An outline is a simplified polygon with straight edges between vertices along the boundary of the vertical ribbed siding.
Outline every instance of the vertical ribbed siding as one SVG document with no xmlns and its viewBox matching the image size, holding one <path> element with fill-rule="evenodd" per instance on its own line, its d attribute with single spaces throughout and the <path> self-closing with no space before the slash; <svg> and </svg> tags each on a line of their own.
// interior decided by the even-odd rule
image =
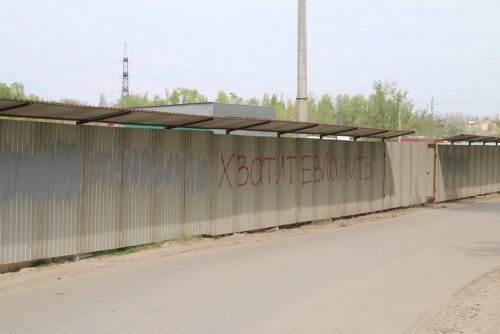
<svg viewBox="0 0 500 334">
<path fill-rule="evenodd" d="M 275 200 L 275 212 L 278 225 L 283 225 L 288 224 L 290 221 L 297 222 L 297 193 L 294 188 L 290 186 L 287 182 L 277 183 L 277 175 L 273 180 L 272 178 Z M 283 138 L 281 139 L 273 139 L 274 147 L 275 147 L 274 152 L 275 156 L 281 160 L 277 160 L 273 170 L 276 176 L 281 166 L 282 157 L 293 156 L 295 153 L 297 142 L 289 138 Z M 280 177 L 286 180 L 286 172 L 284 175 L 280 174 Z"/>
<path fill-rule="evenodd" d="M 199 132 L 195 133 L 191 133 L 187 131 L 183 131 L 182 135 L 183 141 L 182 151 L 185 152 L 184 161 L 184 170 L 183 179 L 184 187 L 183 194 L 177 195 L 183 199 L 184 215 L 185 227 L 182 229 L 184 234 L 191 235 L 210 234 L 209 221 L 209 207 L 210 203 L 209 198 L 212 194 L 209 192 L 208 183 L 209 159 L 208 154 L 211 141 L 210 142 L 211 134 Z"/>
<path fill-rule="evenodd" d="M 128 131 L 128 129 L 120 129 L 124 131 L 123 170 L 123 198 L 122 219 L 125 232 L 125 245 L 127 246 L 147 243 L 151 242 L 149 228 L 151 217 L 152 188 L 153 182 L 152 178 L 153 174 L 153 154 L 152 152 L 154 131 L 150 131 L 142 129 L 137 129 L 137 131 Z"/>
<path fill-rule="evenodd" d="M 392 142 L 386 144 L 385 159 L 385 183 L 384 190 L 385 194 L 384 199 L 384 209 L 403 207 L 426 202 L 426 176 L 427 144 L 419 143 L 402 143 Z"/>
<path fill-rule="evenodd" d="M 38 123 L 18 122 L 0 122 L 0 263 L 10 263 L 57 256 L 61 254 L 75 254 L 76 250 L 77 220 L 77 207 L 81 199 L 79 190 L 82 183 L 82 154 L 78 145 L 80 134 L 75 127 L 53 127 L 48 132 L 46 125 Z"/>
<path fill-rule="evenodd" d="M 210 184 L 215 195 L 210 207 L 215 209 L 213 216 L 215 220 L 216 233 L 226 233 L 263 228 L 283 224 L 350 215 L 410 205 L 416 201 L 425 202 L 425 144 L 408 144 L 390 143 L 325 141 L 269 138 L 248 138 L 232 136 L 215 136 L 215 146 L 211 149 L 211 155 L 217 158 L 211 161 L 212 168 L 211 177 L 217 181 Z M 417 157 L 412 159 L 413 149 Z M 384 161 L 384 151 L 386 151 L 386 161 Z M 335 168 L 334 172 L 327 168 Z"/>
<path fill-rule="evenodd" d="M 84 165 L 82 193 L 83 200 L 80 204 L 79 213 L 80 220 L 78 242 L 78 253 L 84 253 L 91 249 L 95 251 L 124 247 L 126 238 L 122 219 L 123 193 L 123 135 L 120 129 L 109 129 L 101 127 L 79 127 L 83 138 L 80 144 L 84 153 Z"/>
<path fill-rule="evenodd" d="M 500 148 L 497 146 L 439 145 L 437 153 L 438 157 L 437 162 L 436 201 L 441 202 L 500 191 Z"/>
<path fill-rule="evenodd" d="M 251 137 L 218 135 L 187 131 L 164 131 L 140 129 L 123 129 L 28 122 L 0 121 L 0 264 L 85 253 L 141 244 L 179 237 L 183 234 L 226 234 L 300 222 L 358 214 L 425 201 L 425 144 L 410 144 Z M 483 163 L 496 161 L 492 154 Z M 498 177 L 498 170 L 487 178 Z M 485 184 L 483 189 L 494 189 Z"/>
<path fill-rule="evenodd" d="M 181 164 L 183 156 L 178 150 L 181 146 L 183 133 L 174 130 L 169 136 L 164 136 L 162 132 L 157 132 L 158 144 L 156 151 L 156 165 L 154 191 L 157 198 L 157 206 L 156 210 L 158 218 L 159 239 L 163 240 L 180 236 L 183 232 L 184 206 L 184 187 L 183 183 L 184 173 L 184 166 Z"/>
</svg>

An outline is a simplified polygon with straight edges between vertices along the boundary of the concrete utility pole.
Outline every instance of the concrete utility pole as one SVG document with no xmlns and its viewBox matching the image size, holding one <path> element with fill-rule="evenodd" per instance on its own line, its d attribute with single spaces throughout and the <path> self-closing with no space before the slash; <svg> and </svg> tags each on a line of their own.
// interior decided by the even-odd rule
<svg viewBox="0 0 500 334">
<path fill-rule="evenodd" d="M 398 100 L 398 130 L 400 131 L 402 130 L 401 117 L 401 97 L 399 97 Z M 399 136 L 398 139 L 399 142 L 401 142 L 401 136 Z"/>
<path fill-rule="evenodd" d="M 431 110 L 432 126 L 432 135 L 434 139 L 436 137 L 435 132 L 435 127 L 434 110 L 434 98 L 432 94 L 431 103 Z"/>
<path fill-rule="evenodd" d="M 398 102 L 398 130 L 400 131 L 402 130 L 401 117 L 401 99 L 399 99 Z"/>
<path fill-rule="evenodd" d="M 306 14 L 306 0 L 298 0 L 298 46 L 297 69 L 297 92 L 296 105 L 298 116 L 298 120 L 301 122 L 307 122 L 307 47 Z"/>
</svg>

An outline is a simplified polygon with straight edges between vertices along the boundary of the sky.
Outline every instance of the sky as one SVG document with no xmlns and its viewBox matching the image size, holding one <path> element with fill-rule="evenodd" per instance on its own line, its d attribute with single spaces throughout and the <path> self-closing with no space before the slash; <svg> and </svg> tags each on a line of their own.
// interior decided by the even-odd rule
<svg viewBox="0 0 500 334">
<path fill-rule="evenodd" d="M 22 82 L 26 90 L 47 100 L 73 98 L 96 105 L 102 92 L 110 104 L 120 97 L 123 49 L 125 41 L 128 45 L 130 91 L 137 94 L 161 95 L 178 87 L 196 88 L 213 101 L 220 89 L 246 97 L 261 97 L 266 93 L 278 93 L 295 100 L 296 92 L 297 0 L 260 0 L 246 1 L 212 0 L 154 0 L 130 1 L 80 0 L 66 1 L 18 0 L 3 2 L 0 29 L 0 83 Z M 500 113 L 500 0 L 363 0 L 309 0 L 307 4 L 308 44 L 308 91 L 316 96 L 346 94 L 371 94 L 374 80 L 397 81 L 399 87 L 407 90 L 416 108 L 428 108 L 434 95 L 436 114 L 463 113 L 471 116 L 492 117 Z"/>
</svg>

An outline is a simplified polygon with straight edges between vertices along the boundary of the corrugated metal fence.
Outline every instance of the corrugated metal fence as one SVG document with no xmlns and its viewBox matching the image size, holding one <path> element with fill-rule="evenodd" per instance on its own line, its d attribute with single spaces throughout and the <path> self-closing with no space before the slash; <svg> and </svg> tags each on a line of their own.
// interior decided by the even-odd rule
<svg viewBox="0 0 500 334">
<path fill-rule="evenodd" d="M 446 201 L 496 192 L 500 192 L 500 147 L 496 146 L 484 146 L 474 145 L 470 146 L 462 145 L 451 146 L 447 145 L 438 145 L 437 174 L 436 189 L 437 187 L 436 201 Z"/>
<path fill-rule="evenodd" d="M 205 234 L 214 235 L 252 230 L 319 219 L 332 218 L 424 203 L 426 199 L 425 186 L 426 144 L 411 144 L 368 142 L 353 142 L 284 138 L 264 138 L 217 135 L 202 132 L 107 128 L 2 120 L 0 124 L 0 264 L 4 264 L 99 251 L 171 239 L 182 235 Z"/>
</svg>

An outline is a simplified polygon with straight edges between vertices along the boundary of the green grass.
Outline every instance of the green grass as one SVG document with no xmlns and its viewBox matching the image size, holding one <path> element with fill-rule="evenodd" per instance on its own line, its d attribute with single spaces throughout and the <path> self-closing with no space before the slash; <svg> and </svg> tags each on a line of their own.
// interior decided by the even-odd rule
<svg viewBox="0 0 500 334">
<path fill-rule="evenodd" d="M 90 254 L 85 254 L 80 258 L 92 258 L 96 259 L 106 257 L 127 255 L 150 249 L 154 249 L 162 247 L 167 241 L 159 242 L 135 246 L 125 247 L 117 249 L 97 252 Z M 219 240 L 222 236 L 195 235 L 182 234 L 179 238 L 171 241 L 186 242 L 194 241 L 199 240 L 203 238 L 209 238 L 213 240 Z M 70 257 L 68 257 L 63 260 L 45 261 L 32 265 L 32 267 L 41 268 L 51 267 L 63 263 L 62 261 L 71 261 Z M 9 270 L 9 272 L 16 272 L 21 270 L 23 268 L 19 268 L 14 270 Z M 75 255 L 75 259 L 79 257 Z"/>
<path fill-rule="evenodd" d="M 57 265 L 57 263 L 55 262 L 49 262 L 47 263 L 41 263 L 34 266 L 34 267 L 39 268 L 51 267 Z"/>
<path fill-rule="evenodd" d="M 163 245 L 164 242 L 156 242 L 158 243 L 154 243 L 142 245 L 127 247 L 122 248 L 103 253 L 104 254 L 97 254 L 96 257 L 113 256 L 120 256 L 134 253 L 145 250 L 159 248 Z"/>
<path fill-rule="evenodd" d="M 182 234 L 179 238 L 178 240 L 182 242 L 186 242 L 191 241 L 203 239 L 201 238 L 204 236 L 200 235 L 190 235 Z"/>
<path fill-rule="evenodd" d="M 150 249 L 160 248 L 166 241 L 162 241 L 160 242 L 135 246 L 121 248 L 119 249 L 107 251 L 93 256 L 99 258 L 99 257 L 114 256 L 120 256 L 134 253 Z M 177 240 L 181 242 L 186 242 L 198 240 L 202 239 L 204 237 L 201 235 L 194 235 L 182 234 Z M 214 239 L 218 239 L 220 237 L 211 237 Z"/>
</svg>

